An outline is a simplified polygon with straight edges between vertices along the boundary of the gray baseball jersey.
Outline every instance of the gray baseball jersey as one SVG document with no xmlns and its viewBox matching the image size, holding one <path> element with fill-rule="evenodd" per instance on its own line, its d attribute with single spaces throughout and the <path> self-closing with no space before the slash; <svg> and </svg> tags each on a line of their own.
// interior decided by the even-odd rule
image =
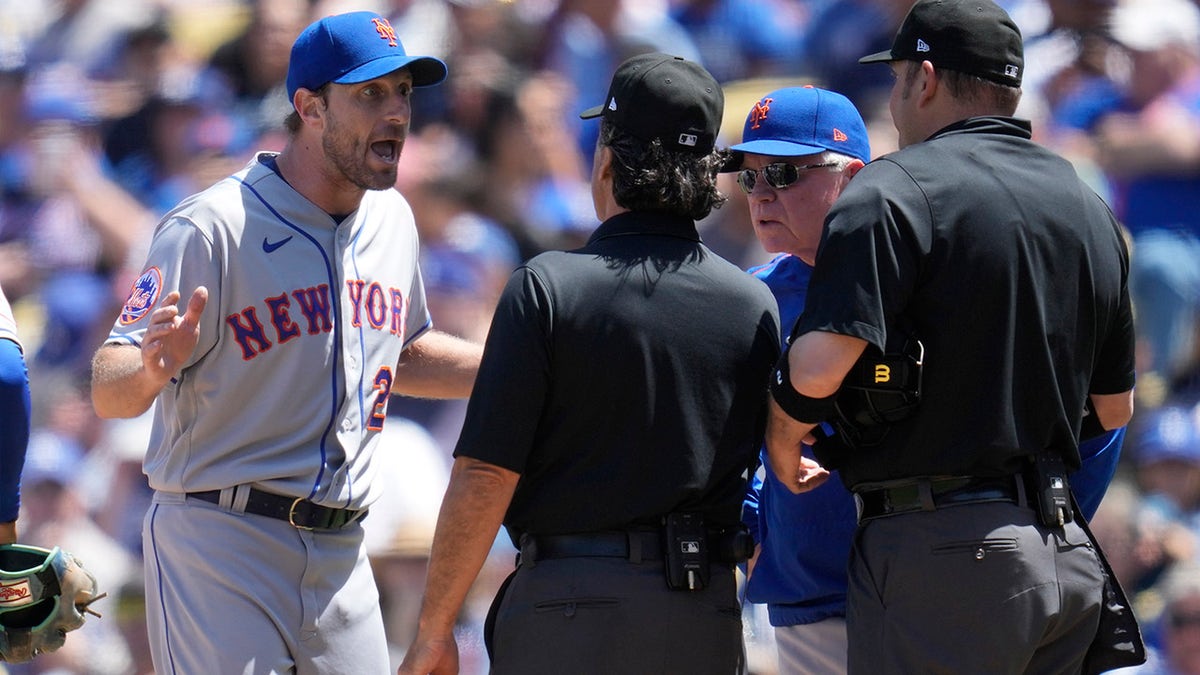
<svg viewBox="0 0 1200 675">
<path fill-rule="evenodd" d="M 22 346 L 17 334 L 17 329 L 11 306 L 1 288 L 0 291 L 0 339 L 8 339 Z"/>
<path fill-rule="evenodd" d="M 371 455 L 381 430 L 401 351 L 431 325 L 418 264 L 418 241 L 410 206 L 396 190 L 367 191 L 358 209 L 339 223 L 293 190 L 264 160 L 264 152 L 238 173 L 184 201 L 162 219 L 154 234 L 147 261 L 107 341 L 140 345 L 153 310 L 169 291 L 179 290 L 184 305 L 195 287 L 207 286 L 210 299 L 201 317 L 199 342 L 190 360 L 160 394 L 145 468 L 151 488 L 169 492 L 205 491 L 245 484 L 335 507 L 361 509 L 375 500 L 380 492 Z"/>
</svg>

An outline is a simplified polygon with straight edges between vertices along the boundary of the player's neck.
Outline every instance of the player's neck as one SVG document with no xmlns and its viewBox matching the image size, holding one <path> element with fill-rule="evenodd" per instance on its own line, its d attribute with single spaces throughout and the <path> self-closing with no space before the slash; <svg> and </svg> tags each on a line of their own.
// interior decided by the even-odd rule
<svg viewBox="0 0 1200 675">
<path fill-rule="evenodd" d="M 344 180 L 330 180 L 320 169 L 324 164 L 324 156 L 309 157 L 298 140 L 292 140 L 275 159 L 281 176 L 292 188 L 328 214 L 349 214 L 357 209 L 365 192 L 362 188 L 355 186 Z"/>
</svg>

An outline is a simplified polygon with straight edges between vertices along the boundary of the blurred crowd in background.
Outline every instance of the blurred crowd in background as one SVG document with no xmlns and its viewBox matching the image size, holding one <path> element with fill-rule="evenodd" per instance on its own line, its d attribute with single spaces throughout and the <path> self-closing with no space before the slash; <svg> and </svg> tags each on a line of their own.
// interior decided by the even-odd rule
<svg viewBox="0 0 1200 675">
<path fill-rule="evenodd" d="M 243 166 L 254 151 L 282 149 L 289 47 L 303 26 L 326 14 L 370 8 L 388 17 L 409 54 L 434 55 L 448 62 L 451 76 L 442 86 L 418 90 L 397 187 L 412 203 L 422 241 L 421 263 L 436 327 L 482 341 L 498 295 L 513 267 L 542 250 L 575 247 L 597 226 L 588 185 L 596 125 L 581 125 L 577 112 L 602 100 L 615 65 L 636 52 L 664 51 L 702 62 L 725 87 L 727 100 L 722 146 L 738 142 L 745 114 L 762 94 L 782 86 L 816 84 L 847 94 L 868 120 L 875 157 L 896 147 L 886 103 L 892 76 L 885 66 L 859 66 L 857 57 L 887 48 L 911 1 L 907 0 L 0 0 L 0 286 L 12 302 L 29 362 L 35 420 L 23 482 L 22 541 L 76 552 L 111 595 L 64 649 L 9 672 L 105 675 L 151 673 L 144 642 L 140 532 L 149 492 L 140 469 L 150 418 L 101 422 L 90 409 L 88 366 L 139 272 L 154 223 L 178 201 Z M 1200 674 L 1200 124 L 1200 11 L 1193 0 L 1000 0 L 1027 38 L 1022 116 L 1033 120 L 1035 137 L 1073 161 L 1126 225 L 1133 248 L 1132 288 L 1139 333 L 1137 410 L 1116 478 L 1093 524 L 1135 605 L 1154 655 L 1141 672 Z M 395 398 L 383 440 L 395 487 L 364 523 L 397 658 L 412 634 L 430 539 L 466 403 Z M 729 203 L 699 225 L 706 244 L 744 268 L 767 260 L 748 222 L 745 199 L 728 176 Z M 502 534 L 462 623 L 463 673 L 487 672 L 480 628 L 494 589 L 511 568 L 515 552 Z M 764 611 L 746 607 L 746 635 L 752 672 L 774 673 L 776 657 Z M 986 308 L 967 310 L 986 322 Z"/>
</svg>

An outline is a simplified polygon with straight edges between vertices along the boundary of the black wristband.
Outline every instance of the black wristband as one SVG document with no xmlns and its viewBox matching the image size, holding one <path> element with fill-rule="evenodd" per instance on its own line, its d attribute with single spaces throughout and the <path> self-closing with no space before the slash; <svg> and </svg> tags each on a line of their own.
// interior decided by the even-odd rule
<svg viewBox="0 0 1200 675">
<path fill-rule="evenodd" d="M 786 350 L 777 363 L 775 370 L 772 374 L 769 388 L 772 396 L 781 409 L 796 421 L 807 424 L 816 424 L 826 420 L 834 411 L 837 392 L 823 398 L 813 398 L 797 392 L 791 383 L 788 360 L 788 353 Z"/>
</svg>

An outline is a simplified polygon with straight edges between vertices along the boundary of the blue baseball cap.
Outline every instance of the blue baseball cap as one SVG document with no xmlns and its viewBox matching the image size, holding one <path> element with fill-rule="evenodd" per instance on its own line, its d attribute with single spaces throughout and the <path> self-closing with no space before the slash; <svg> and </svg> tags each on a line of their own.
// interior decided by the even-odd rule
<svg viewBox="0 0 1200 675">
<path fill-rule="evenodd" d="M 1135 456 L 1140 465 L 1173 459 L 1187 462 L 1200 463 L 1200 429 L 1197 425 L 1196 412 L 1188 408 L 1176 406 L 1165 406 L 1154 411 L 1142 422 L 1136 445 Z"/>
<path fill-rule="evenodd" d="M 328 83 L 351 84 L 367 81 L 407 67 L 412 74 L 414 86 L 429 86 L 442 82 L 448 73 L 445 63 L 432 56 L 408 56 L 388 19 L 374 12 L 359 11 L 325 17 L 309 25 L 297 38 L 291 50 L 287 83 L 289 100 L 293 99 L 297 88 L 315 90 Z"/>
<path fill-rule="evenodd" d="M 730 147 L 737 152 L 786 157 L 816 154 L 827 150 L 857 158 L 864 162 L 870 162 L 870 150 L 866 127 L 861 115 L 851 102 L 842 94 L 811 86 L 778 89 L 769 93 L 756 102 L 748 114 L 744 126 L 742 143 Z"/>
<path fill-rule="evenodd" d="M 21 476 L 22 486 L 30 486 L 40 483 L 47 482 L 70 486 L 79 474 L 79 469 L 83 459 L 83 453 L 75 443 L 56 433 L 44 430 L 37 430 L 32 433 L 29 439 L 25 462 Z"/>
</svg>

